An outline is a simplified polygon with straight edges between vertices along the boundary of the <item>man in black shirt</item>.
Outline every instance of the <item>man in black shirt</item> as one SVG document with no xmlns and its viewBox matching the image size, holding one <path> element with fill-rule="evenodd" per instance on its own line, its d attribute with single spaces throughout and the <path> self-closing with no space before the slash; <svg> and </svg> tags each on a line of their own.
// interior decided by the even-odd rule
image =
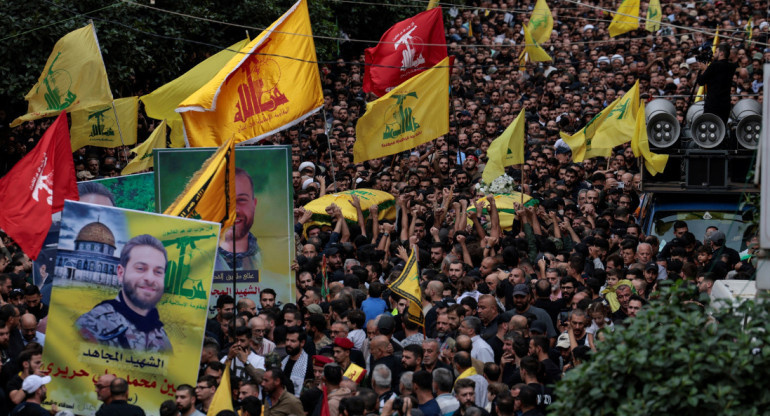
<svg viewBox="0 0 770 416">
<path fill-rule="evenodd" d="M 731 106 L 730 97 L 733 75 L 738 67 L 736 63 L 729 62 L 730 50 L 730 46 L 726 43 L 718 45 L 716 58 L 697 79 L 698 84 L 706 87 L 706 96 L 704 106 L 704 113 L 709 113 L 714 114 L 721 118 L 726 126 Z"/>
</svg>

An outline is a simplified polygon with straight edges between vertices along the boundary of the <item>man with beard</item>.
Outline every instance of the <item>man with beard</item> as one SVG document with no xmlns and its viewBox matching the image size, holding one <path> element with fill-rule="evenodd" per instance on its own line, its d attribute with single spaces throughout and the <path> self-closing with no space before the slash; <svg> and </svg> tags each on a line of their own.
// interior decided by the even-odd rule
<svg viewBox="0 0 770 416">
<path fill-rule="evenodd" d="M 257 199 L 254 194 L 254 186 L 251 176 L 244 170 L 236 167 L 235 174 L 236 204 L 236 219 L 234 225 L 226 230 L 224 236 L 220 241 L 215 264 L 215 271 L 231 271 L 233 267 L 233 254 L 235 250 L 235 265 L 238 270 L 260 270 L 262 262 L 260 249 L 256 238 L 250 231 L 254 221 L 255 209 L 257 205 Z"/>
<path fill-rule="evenodd" d="M 88 341 L 105 345 L 141 351 L 171 351 L 172 347 L 159 316 L 156 306 L 163 296 L 165 274 L 168 258 L 163 244 L 155 237 L 145 234 L 132 238 L 121 250 L 120 262 L 117 269 L 117 275 L 121 288 L 117 298 L 102 302 L 78 318 L 75 324 L 81 336 Z"/>
<path fill-rule="evenodd" d="M 14 408 L 10 414 L 14 416 L 19 415 L 35 415 L 46 416 L 58 412 L 57 404 L 53 404 L 50 412 L 41 406 L 42 402 L 47 398 L 47 389 L 45 385 L 52 381 L 50 376 L 43 377 L 36 375 L 31 375 L 25 379 L 22 388 L 26 396 L 25 400 Z"/>
<path fill-rule="evenodd" d="M 261 384 L 265 401 L 264 412 L 264 416 L 277 416 L 300 415 L 305 414 L 301 401 L 296 397 L 287 391 L 283 383 L 285 378 L 284 373 L 281 369 L 275 367 L 267 370 L 263 376 Z M 302 347 L 299 347 L 300 352 Z"/>
<path fill-rule="evenodd" d="M 553 322 L 547 312 L 540 308 L 531 305 L 530 302 L 531 296 L 529 287 L 525 284 L 518 284 L 514 287 L 513 294 L 513 301 L 516 315 L 522 315 L 529 313 L 535 316 L 535 321 L 539 321 L 545 324 L 548 338 L 555 338 L 557 335 L 553 326 Z"/>
<path fill-rule="evenodd" d="M 267 322 L 263 316 L 256 316 L 249 321 L 248 325 L 252 332 L 251 347 L 256 354 L 264 357 L 271 353 L 275 348 L 275 344 L 270 340 L 265 337 L 268 326 Z"/>
<path fill-rule="evenodd" d="M 437 316 L 436 327 L 436 336 L 439 341 L 443 344 L 449 338 L 457 333 L 451 329 L 448 313 L 442 313 Z"/>
<path fill-rule="evenodd" d="M 206 415 L 195 408 L 195 400 L 194 388 L 186 383 L 176 388 L 175 397 L 175 402 L 180 416 L 204 416 Z"/>
<path fill-rule="evenodd" d="M 251 343 L 252 330 L 245 326 L 236 327 L 235 333 L 236 341 L 230 348 L 227 355 L 219 361 L 224 364 L 229 358 L 232 374 L 239 378 L 249 380 L 258 379 L 258 374 L 257 370 L 265 370 L 265 359 L 252 351 L 250 343 Z"/>
<path fill-rule="evenodd" d="M 413 372 L 418 370 L 422 364 L 424 352 L 423 348 L 417 344 L 410 344 L 404 348 L 402 355 L 401 364 L 405 371 L 409 371 Z"/>
<path fill-rule="evenodd" d="M 288 374 L 290 379 L 294 386 L 294 395 L 299 398 L 305 380 L 313 379 L 312 359 L 311 361 L 309 354 L 304 351 L 304 347 L 307 340 L 307 333 L 299 326 L 292 326 L 287 329 L 286 342 L 285 348 L 287 355 L 281 362 L 281 367 L 284 373 Z"/>
</svg>

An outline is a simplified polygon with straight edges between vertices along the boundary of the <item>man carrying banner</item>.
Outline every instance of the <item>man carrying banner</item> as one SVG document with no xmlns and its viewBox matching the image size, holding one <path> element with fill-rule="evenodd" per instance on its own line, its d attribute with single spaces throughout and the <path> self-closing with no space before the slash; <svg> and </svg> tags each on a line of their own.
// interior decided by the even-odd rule
<svg viewBox="0 0 770 416">
<path fill-rule="evenodd" d="M 250 231 L 254 221 L 255 210 L 257 205 L 257 199 L 254 195 L 254 188 L 253 181 L 249 173 L 240 168 L 235 168 L 236 206 L 236 219 L 233 227 L 228 228 L 223 238 L 220 242 L 215 267 L 215 271 L 232 270 L 233 258 L 233 252 L 235 251 L 237 270 L 260 270 L 262 263 L 261 252 L 256 238 Z"/>
<path fill-rule="evenodd" d="M 162 243 L 155 237 L 145 234 L 134 237 L 123 247 L 117 272 L 121 288 L 117 298 L 102 302 L 78 318 L 75 324 L 83 338 L 89 341 L 106 345 L 144 351 L 171 351 L 172 347 L 159 316 L 156 306 L 163 296 L 166 265 L 168 260 L 166 251 Z"/>
</svg>

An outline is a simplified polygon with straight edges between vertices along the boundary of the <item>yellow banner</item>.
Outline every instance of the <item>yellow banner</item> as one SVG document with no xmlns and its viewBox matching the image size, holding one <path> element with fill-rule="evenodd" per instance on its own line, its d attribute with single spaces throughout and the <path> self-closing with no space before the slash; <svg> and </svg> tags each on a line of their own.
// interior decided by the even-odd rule
<svg viewBox="0 0 770 416">
<path fill-rule="evenodd" d="M 182 116 L 175 111 L 181 102 L 202 87 L 214 77 L 230 60 L 239 55 L 239 51 L 248 43 L 248 38 L 236 43 L 201 62 L 181 76 L 149 93 L 140 98 L 144 105 L 145 111 L 149 117 L 159 120 L 167 120 L 171 126 L 173 134 L 177 134 L 173 121 L 179 121 L 181 126 Z M 179 134 L 184 134 L 180 128 Z"/>
<path fill-rule="evenodd" d="M 175 386 L 196 380 L 199 361 L 203 339 L 220 225 L 211 223 L 98 205 L 66 201 L 61 221 L 73 231 L 60 233 L 55 269 L 50 277 L 53 286 L 48 321 L 42 369 L 51 375 L 46 406 L 56 403 L 60 409 L 80 415 L 93 415 L 101 404 L 94 390 L 94 384 L 102 374 L 113 374 L 128 381 L 131 403 L 156 416 L 162 402 L 174 398 Z"/>
<path fill-rule="evenodd" d="M 137 140 L 138 97 L 128 97 L 114 100 L 114 109 L 112 104 L 101 105 L 71 112 L 71 126 L 70 131 L 72 151 L 88 146 L 112 148 L 124 145 L 135 145 Z"/>
<path fill-rule="evenodd" d="M 136 155 L 121 172 L 121 176 L 145 171 L 153 167 L 153 149 L 158 148 L 166 148 L 166 121 L 164 120 L 152 133 L 148 139 L 142 144 L 131 150 Z"/>
<path fill-rule="evenodd" d="M 608 30 L 610 37 L 615 37 L 633 30 L 638 29 L 639 25 L 640 0 L 623 0 L 613 18 Z"/>
<path fill-rule="evenodd" d="M 427 70 L 399 85 L 382 97 L 367 104 L 366 112 L 358 121 L 356 128 L 357 139 L 353 149 L 355 164 L 408 150 L 448 133 L 449 127 L 449 58 L 447 57 L 432 68 Z"/>
<path fill-rule="evenodd" d="M 483 171 L 482 180 L 487 184 L 491 184 L 493 180 L 505 173 L 505 167 L 524 163 L 525 123 L 526 125 L 525 112 L 523 108 L 520 113 L 501 135 L 492 142 L 487 150 L 488 161 Z"/>
<path fill-rule="evenodd" d="M 163 214 L 191 218 L 202 219 L 221 223 L 224 228 L 232 226 L 236 218 L 235 165 L 235 155 L 234 150 L 235 140 L 231 138 L 220 147 L 215 154 L 208 159 L 188 183 L 181 195 L 165 210 Z"/>
<path fill-rule="evenodd" d="M 648 6 L 645 27 L 646 31 L 655 32 L 660 29 L 661 24 L 662 8 L 661 10 L 660 0 L 650 0 Z"/>
<path fill-rule="evenodd" d="M 15 127 L 23 122 L 57 115 L 64 110 L 71 111 L 111 103 L 113 99 L 93 24 L 89 24 L 62 37 L 55 45 L 37 82 L 24 98 L 29 102 L 27 113 L 13 121 L 10 126 Z"/>
<path fill-rule="evenodd" d="M 222 376 L 221 381 L 214 394 L 208 409 L 207 414 L 218 415 L 220 411 L 227 410 L 233 411 L 233 407 L 230 377 L 230 362 L 228 361 L 225 366 L 225 369 Z"/>
<path fill-rule="evenodd" d="M 218 146 L 233 136 L 237 143 L 253 143 L 293 125 L 320 110 L 323 103 L 322 88 L 306 0 L 299 0 L 285 14 L 245 47 L 240 54 L 232 59 L 205 85 L 181 103 L 177 111 L 182 114 L 188 143 L 193 147 Z"/>
</svg>

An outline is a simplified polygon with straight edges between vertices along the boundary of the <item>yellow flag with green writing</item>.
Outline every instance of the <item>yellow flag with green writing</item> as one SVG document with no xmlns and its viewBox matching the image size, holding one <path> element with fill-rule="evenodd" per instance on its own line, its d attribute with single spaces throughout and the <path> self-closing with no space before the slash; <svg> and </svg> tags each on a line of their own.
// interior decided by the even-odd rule
<svg viewBox="0 0 770 416">
<path fill-rule="evenodd" d="M 148 139 L 142 144 L 131 150 L 136 155 L 121 172 L 122 175 L 126 175 L 139 172 L 145 171 L 153 167 L 153 154 L 152 150 L 156 148 L 166 148 L 166 121 L 164 120 L 152 133 Z"/>
<path fill-rule="evenodd" d="M 402 272 L 396 280 L 392 282 L 389 286 L 392 292 L 408 300 L 409 302 L 407 317 L 408 320 L 424 327 L 424 317 L 422 311 L 422 292 L 420 286 L 420 274 L 417 259 L 416 250 L 412 250 L 410 255 Z"/>
<path fill-rule="evenodd" d="M 482 179 L 485 183 L 490 184 L 498 177 L 505 173 L 505 167 L 524 163 L 525 126 L 526 122 L 524 108 L 520 113 L 501 135 L 492 142 L 487 150 L 488 160 L 483 171 Z"/>
<path fill-rule="evenodd" d="M 233 136 L 222 144 L 218 149 L 193 176 L 183 191 L 176 199 L 163 213 L 167 215 L 186 217 L 221 223 L 224 228 L 232 226 L 235 220 L 236 213 L 235 170 L 235 137 Z"/>
<path fill-rule="evenodd" d="M 630 142 L 633 136 L 634 128 L 636 121 L 636 116 L 640 101 L 639 84 L 637 80 L 632 88 L 621 97 L 615 100 L 612 105 L 612 109 L 608 113 L 606 118 L 597 127 L 593 136 L 592 145 L 593 148 L 604 148 L 611 149 L 619 145 Z"/>
<path fill-rule="evenodd" d="M 532 37 L 536 43 L 541 44 L 547 42 L 550 38 L 552 33 L 554 21 L 551 11 L 545 0 L 538 0 L 532 12 L 527 26 L 530 32 Z"/>
<path fill-rule="evenodd" d="M 524 27 L 525 43 L 525 47 L 519 56 L 520 68 L 523 68 L 526 62 L 542 62 L 551 61 L 552 59 L 548 54 L 535 40 L 527 27 Z"/>
<path fill-rule="evenodd" d="M 446 134 L 449 129 L 449 82 L 450 58 L 447 57 L 433 67 L 413 77 L 399 85 L 380 98 L 367 104 L 366 112 L 358 121 L 356 128 L 356 141 L 353 148 L 354 162 L 358 163 L 408 150 Z"/>
<path fill-rule="evenodd" d="M 28 106 L 27 114 L 15 119 L 10 126 L 15 127 L 23 122 L 57 115 L 64 110 L 71 111 L 111 103 L 113 99 L 93 23 L 67 34 L 57 41 L 37 82 L 25 96 Z"/>
<path fill-rule="evenodd" d="M 129 97 L 114 100 L 114 109 L 112 104 L 100 105 L 71 112 L 71 126 L 70 131 L 72 151 L 88 146 L 112 148 L 124 145 L 136 145 L 137 137 L 138 105 L 138 97 Z"/>
<path fill-rule="evenodd" d="M 661 10 L 660 0 L 650 0 L 648 6 L 645 27 L 646 30 L 650 32 L 655 32 L 660 29 L 661 24 L 662 8 Z"/>
<path fill-rule="evenodd" d="M 561 131 L 560 135 L 564 142 L 572 149 L 572 158 L 574 162 L 581 162 L 585 159 L 596 157 L 607 157 L 611 155 L 612 146 L 595 146 L 593 142 L 597 136 L 597 132 L 604 122 L 609 118 L 617 115 L 615 112 L 618 104 L 622 99 L 622 97 L 615 100 L 597 114 L 581 129 L 571 136 Z"/>
<path fill-rule="evenodd" d="M 666 165 L 669 158 L 668 154 L 655 154 L 650 151 L 647 130 L 645 114 L 645 106 L 642 102 L 637 111 L 635 129 L 631 144 L 632 149 L 636 157 L 643 157 L 645 167 L 649 173 L 653 176 L 664 171 Z"/>
<path fill-rule="evenodd" d="M 628 32 L 639 28 L 640 0 L 623 0 L 613 18 L 608 30 L 610 37 L 615 37 Z"/>
</svg>

